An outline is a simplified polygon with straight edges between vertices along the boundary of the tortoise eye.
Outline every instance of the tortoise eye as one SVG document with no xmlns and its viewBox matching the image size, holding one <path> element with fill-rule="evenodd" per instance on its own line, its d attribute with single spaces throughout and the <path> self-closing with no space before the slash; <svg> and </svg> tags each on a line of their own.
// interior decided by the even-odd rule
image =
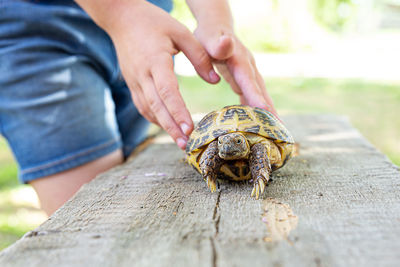
<svg viewBox="0 0 400 267">
<path fill-rule="evenodd" d="M 237 142 L 237 144 L 240 144 L 242 142 L 241 139 L 238 139 Z"/>
</svg>

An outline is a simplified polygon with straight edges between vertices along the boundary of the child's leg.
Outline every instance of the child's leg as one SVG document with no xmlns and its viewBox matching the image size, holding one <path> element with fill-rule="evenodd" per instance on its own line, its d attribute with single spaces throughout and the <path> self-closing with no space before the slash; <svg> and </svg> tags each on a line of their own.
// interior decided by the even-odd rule
<svg viewBox="0 0 400 267">
<path fill-rule="evenodd" d="M 86 164 L 59 173 L 34 180 L 29 182 L 35 190 L 40 200 L 41 207 L 49 216 L 60 207 L 77 192 L 82 185 L 89 182 L 99 174 L 123 162 L 122 150 L 118 150 L 111 153 Z"/>
</svg>

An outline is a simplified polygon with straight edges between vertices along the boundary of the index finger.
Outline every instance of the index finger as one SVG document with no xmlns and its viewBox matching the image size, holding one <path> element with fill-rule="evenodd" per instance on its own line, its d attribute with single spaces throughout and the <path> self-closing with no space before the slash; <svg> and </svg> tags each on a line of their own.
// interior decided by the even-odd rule
<svg viewBox="0 0 400 267">
<path fill-rule="evenodd" d="M 179 50 L 181 50 L 192 64 L 195 69 L 200 76 L 202 78 L 206 81 L 213 84 L 219 82 L 220 79 L 218 75 L 215 71 L 211 62 L 212 61 L 206 50 L 187 28 L 183 27 L 173 36 L 174 45 L 175 44 Z"/>
<path fill-rule="evenodd" d="M 267 108 L 265 104 L 264 97 L 258 84 L 254 70 L 251 65 L 247 58 L 242 58 L 238 56 L 234 56 L 226 61 L 227 66 L 235 81 L 239 87 L 241 92 L 249 105 L 262 108 Z"/>
<path fill-rule="evenodd" d="M 267 110 L 268 110 L 274 114 L 275 116 L 279 118 L 278 114 L 275 108 L 271 97 L 268 93 L 266 88 L 264 80 L 258 71 L 256 69 L 256 76 L 257 82 L 259 85 L 262 91 L 262 93 L 264 97 L 265 103 L 267 106 Z"/>
<path fill-rule="evenodd" d="M 157 91 L 161 99 L 174 120 L 180 127 L 183 133 L 188 136 L 193 129 L 193 122 L 178 88 L 178 82 L 176 77 L 173 71 L 173 62 L 171 54 L 166 54 L 158 57 L 158 62 L 152 67 L 151 72 L 154 82 Z"/>
<path fill-rule="evenodd" d="M 218 71 L 223 77 L 226 81 L 231 87 L 234 92 L 240 96 L 242 96 L 242 91 L 239 86 L 235 81 L 227 66 L 226 61 L 214 61 L 213 63 L 217 69 Z"/>
</svg>

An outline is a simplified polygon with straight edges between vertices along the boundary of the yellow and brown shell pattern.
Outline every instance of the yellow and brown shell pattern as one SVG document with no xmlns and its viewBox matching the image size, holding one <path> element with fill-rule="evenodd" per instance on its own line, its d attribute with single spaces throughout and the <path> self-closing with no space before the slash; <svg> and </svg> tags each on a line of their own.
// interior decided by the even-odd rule
<svg viewBox="0 0 400 267">
<path fill-rule="evenodd" d="M 210 142 L 214 141 L 220 136 L 228 133 L 237 132 L 248 133 L 252 136 L 262 137 L 273 141 L 278 147 L 281 153 L 282 161 L 272 166 L 272 170 L 280 168 L 291 158 L 294 141 L 290 133 L 285 127 L 273 114 L 266 110 L 260 108 L 241 105 L 231 105 L 209 113 L 197 124 L 188 141 L 186 149 L 188 163 L 201 173 L 199 162 L 202 153 Z M 250 179 L 250 169 L 246 160 L 238 160 L 234 161 L 227 161 L 221 168 L 218 178 L 224 178 L 234 180 L 245 180 Z M 251 146 L 255 141 L 248 140 Z M 260 138 L 256 138 L 257 142 L 259 142 Z"/>
</svg>

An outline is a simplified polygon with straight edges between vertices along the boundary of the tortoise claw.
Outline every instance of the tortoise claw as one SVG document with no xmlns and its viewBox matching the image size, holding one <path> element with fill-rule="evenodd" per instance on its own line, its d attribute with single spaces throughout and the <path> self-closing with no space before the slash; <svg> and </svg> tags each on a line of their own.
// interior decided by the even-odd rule
<svg viewBox="0 0 400 267">
<path fill-rule="evenodd" d="M 256 187 L 254 184 L 253 189 L 251 195 L 252 198 L 255 194 L 256 192 Z"/>
<path fill-rule="evenodd" d="M 254 186 L 256 186 L 256 199 L 259 199 L 260 187 L 258 183 Z"/>
<path fill-rule="evenodd" d="M 208 188 L 212 191 L 210 192 L 215 192 L 216 190 L 216 181 L 210 177 L 207 177 L 206 181 L 207 183 Z"/>
<path fill-rule="evenodd" d="M 261 194 L 264 193 L 265 187 L 266 186 L 263 179 L 261 179 L 258 181 L 260 188 Z"/>
<path fill-rule="evenodd" d="M 268 148 L 270 146 L 262 143 L 256 143 L 251 148 L 251 152 L 249 160 L 249 165 L 251 173 L 253 180 L 253 190 L 251 196 L 255 196 L 257 200 L 263 194 L 265 190 L 265 186 L 267 185 L 271 171 L 272 171 L 268 155 Z"/>
<path fill-rule="evenodd" d="M 267 181 L 266 177 L 260 176 L 255 180 L 253 188 L 251 195 L 251 197 L 254 197 L 254 195 L 256 199 L 259 199 L 260 195 L 261 195 L 264 193 Z"/>
<path fill-rule="evenodd" d="M 259 182 L 255 182 L 253 188 L 251 195 L 251 197 L 254 197 L 254 195 L 256 199 L 259 199 L 260 192 L 260 188 L 261 189 L 259 184 L 257 183 Z"/>
</svg>

